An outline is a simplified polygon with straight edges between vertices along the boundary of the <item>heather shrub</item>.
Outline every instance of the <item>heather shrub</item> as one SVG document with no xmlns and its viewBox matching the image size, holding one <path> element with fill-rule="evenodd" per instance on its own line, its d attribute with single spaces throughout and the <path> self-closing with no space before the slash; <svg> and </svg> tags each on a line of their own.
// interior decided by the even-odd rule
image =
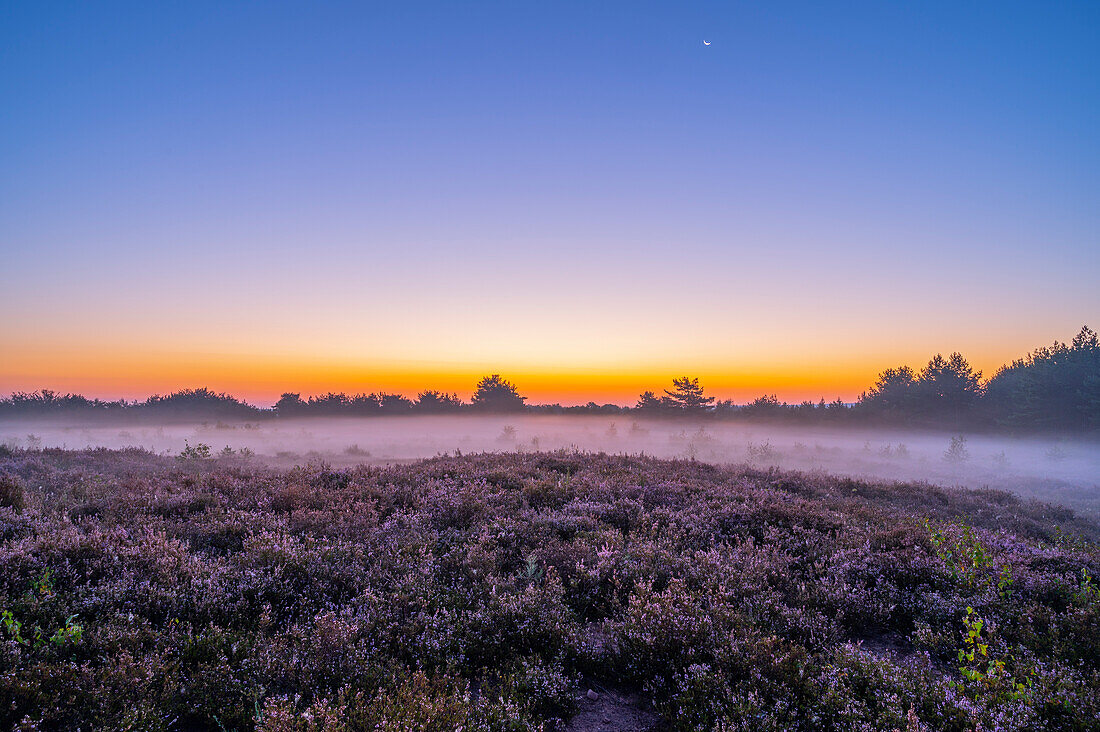
<svg viewBox="0 0 1100 732">
<path fill-rule="evenodd" d="M 24 497 L 23 488 L 20 480 L 17 476 L 7 473 L 0 473 L 0 508 L 6 507 L 20 512 L 24 506 Z"/>
<path fill-rule="evenodd" d="M 664 590 L 656 591 L 650 582 L 640 585 L 631 597 L 621 629 L 621 644 L 622 662 L 625 673 L 639 679 L 652 679 L 663 675 L 662 683 L 679 669 L 713 659 L 716 617 L 728 609 L 718 606 L 704 607 L 700 598 L 688 592 L 682 580 L 674 579 Z"/>
<path fill-rule="evenodd" d="M 411 465 L 333 470 L 320 462 L 283 471 L 232 458 L 178 460 L 141 451 L 15 451 L 3 460 L 0 475 L 20 489 L 20 506 L 0 506 L 0 729 L 551 730 L 564 728 L 589 684 L 632 690 L 651 702 L 670 727 L 683 730 L 865 730 L 1090 729 L 1100 720 L 1100 529 L 1060 509 L 1021 501 L 996 491 L 965 491 L 636 458 L 556 453 L 444 457 Z"/>
<path fill-rule="evenodd" d="M 474 691 L 469 684 L 451 677 L 430 678 L 419 671 L 373 695 L 346 687 L 330 698 L 320 699 L 302 708 L 291 699 L 284 697 L 271 698 L 259 713 L 256 728 L 262 732 L 354 732 L 370 730 L 380 732 L 452 732 L 456 730 L 470 730 L 474 732 L 520 731 L 541 729 L 541 725 L 530 723 L 514 700 L 493 691 Z"/>
<path fill-rule="evenodd" d="M 852 644 L 846 644 L 839 647 L 816 672 L 815 687 L 820 695 L 820 706 L 811 721 L 823 728 L 842 729 L 910 729 L 916 719 L 921 729 L 951 730 L 967 730 L 973 727 L 976 709 L 945 675 L 939 673 L 924 659 L 913 657 L 904 659 L 879 655 Z"/>
</svg>

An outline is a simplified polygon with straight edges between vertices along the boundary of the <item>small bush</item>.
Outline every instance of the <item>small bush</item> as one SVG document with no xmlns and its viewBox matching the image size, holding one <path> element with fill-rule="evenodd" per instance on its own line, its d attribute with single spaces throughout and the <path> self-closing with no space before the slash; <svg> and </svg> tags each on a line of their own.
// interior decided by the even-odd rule
<svg viewBox="0 0 1100 732">
<path fill-rule="evenodd" d="M 7 473 L 0 473 L 0 507 L 6 507 L 11 508 L 17 511 L 21 511 L 24 507 L 24 493 L 22 483 L 17 476 Z"/>
<path fill-rule="evenodd" d="M 951 437 L 950 445 L 944 454 L 944 460 L 950 463 L 957 464 L 965 462 L 969 459 L 970 455 L 968 450 L 966 437 L 961 435 Z"/>
</svg>

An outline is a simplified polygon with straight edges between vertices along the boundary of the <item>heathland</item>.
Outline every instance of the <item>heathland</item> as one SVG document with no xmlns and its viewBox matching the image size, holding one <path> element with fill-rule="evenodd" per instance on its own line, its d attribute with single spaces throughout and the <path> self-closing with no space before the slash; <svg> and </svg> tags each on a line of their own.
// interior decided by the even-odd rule
<svg viewBox="0 0 1100 732">
<path fill-rule="evenodd" d="M 966 490 L 603 454 L 532 452 L 439 457 L 407 465 L 334 468 L 319 462 L 282 470 L 237 455 L 211 458 L 192 450 L 174 458 L 138 450 L 2 449 L 0 466 L 0 727 L 17 729 L 250 730 L 798 729 L 851 730 L 1097 729 L 1100 717 L 1100 527 L 1071 511 L 993 490 Z"/>
</svg>

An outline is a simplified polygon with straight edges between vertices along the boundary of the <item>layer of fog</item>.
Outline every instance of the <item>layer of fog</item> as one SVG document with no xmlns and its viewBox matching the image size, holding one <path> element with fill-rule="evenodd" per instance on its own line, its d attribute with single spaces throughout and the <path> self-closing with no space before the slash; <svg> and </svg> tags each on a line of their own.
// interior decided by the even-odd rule
<svg viewBox="0 0 1100 732">
<path fill-rule="evenodd" d="M 0 423 L 0 443 L 15 447 L 115 448 L 142 447 L 158 453 L 178 454 L 187 446 L 209 445 L 214 456 L 226 449 L 277 465 L 322 461 L 337 467 L 361 463 L 394 463 L 456 452 L 578 450 L 633 454 L 832 473 L 892 481 L 926 481 L 945 486 L 992 487 L 1068 506 L 1096 520 L 1100 518 L 1100 442 L 1053 436 L 1024 438 L 971 434 L 952 449 L 952 435 L 939 432 L 765 425 L 736 422 L 708 422 L 702 425 L 673 421 L 646 421 L 620 417 L 503 416 L 320 418 L 242 423 L 79 425 L 24 421 Z"/>
</svg>

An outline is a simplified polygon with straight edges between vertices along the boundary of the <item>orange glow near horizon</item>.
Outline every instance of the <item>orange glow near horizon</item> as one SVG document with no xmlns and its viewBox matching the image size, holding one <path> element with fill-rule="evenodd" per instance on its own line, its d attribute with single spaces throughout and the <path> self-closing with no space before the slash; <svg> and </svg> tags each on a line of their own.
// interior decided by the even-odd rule
<svg viewBox="0 0 1100 732">
<path fill-rule="evenodd" d="M 436 363 L 390 360 L 369 362 L 284 355 L 279 357 L 201 352 L 98 350 L 48 348 L 12 354 L 5 359 L 0 376 L 0 394 L 46 388 L 108 399 L 139 399 L 184 388 L 208 387 L 262 406 L 274 403 L 282 392 L 293 391 L 308 396 L 329 392 L 364 393 L 386 391 L 414 397 L 419 390 L 432 389 L 454 392 L 468 400 L 479 378 L 497 372 L 512 381 L 531 403 L 583 404 L 590 401 L 632 405 L 642 391 L 669 389 L 673 377 L 688 375 L 698 377 L 710 395 L 741 403 L 765 394 L 775 394 L 784 401 L 856 400 L 882 370 L 905 362 L 919 369 L 927 357 L 822 359 L 812 360 L 715 362 L 712 357 L 694 364 L 671 359 L 620 368 L 604 364 L 588 368 L 569 366 L 540 369 L 524 363 Z M 989 375 L 1011 358 L 987 354 L 971 363 Z"/>
</svg>

